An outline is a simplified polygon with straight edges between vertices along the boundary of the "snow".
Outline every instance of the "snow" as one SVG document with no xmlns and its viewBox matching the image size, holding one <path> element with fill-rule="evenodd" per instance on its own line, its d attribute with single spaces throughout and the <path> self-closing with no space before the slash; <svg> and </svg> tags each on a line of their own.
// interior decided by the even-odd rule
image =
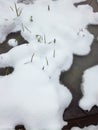
<svg viewBox="0 0 98 130">
<path fill-rule="evenodd" d="M 98 128 L 98 124 L 97 126 L 91 125 L 90 126 L 82 128 L 74 127 L 70 130 L 97 130 Z"/>
<path fill-rule="evenodd" d="M 13 47 L 17 46 L 18 45 L 18 41 L 15 39 L 9 39 L 8 44 L 9 45 Z"/>
<path fill-rule="evenodd" d="M 0 36 L 0 44 L 4 41 L 9 33 L 14 32 L 21 31 L 21 35 L 29 42 L 22 45 L 16 46 L 6 53 L 0 54 L 0 67 L 4 67 L 11 66 L 14 68 L 14 72 L 12 74 L 5 76 L 0 76 L 0 130 L 13 130 L 16 124 L 24 124 L 28 130 L 45 130 L 43 129 L 52 130 L 60 130 L 67 123 L 63 121 L 63 114 L 64 110 L 68 107 L 72 99 L 71 92 L 65 87 L 59 83 L 59 78 L 61 71 L 68 70 L 71 66 L 73 62 L 73 54 L 81 55 L 85 55 L 89 53 L 91 48 L 90 49 L 93 39 L 93 35 L 88 32 L 87 27 L 88 24 L 98 24 L 98 13 L 94 13 L 92 9 L 89 5 L 78 6 L 77 8 L 72 4 L 81 0 L 59 0 L 55 1 L 49 0 L 38 0 L 34 1 L 30 0 L 0 0 Z M 15 42 L 12 39 L 11 43 L 15 46 Z"/>
<path fill-rule="evenodd" d="M 21 123 L 25 125 L 26 128 L 30 130 L 35 129 L 50 129 L 48 130 L 54 129 L 58 130 L 62 128 L 64 124 L 65 126 L 66 124 L 67 123 L 63 121 L 62 117 L 64 110 L 69 104 L 72 98 L 71 94 L 67 88 L 59 84 L 59 82 L 54 82 L 50 79 L 49 78 L 43 70 L 38 67 L 38 63 L 34 61 L 31 61 L 31 55 L 33 51 L 32 45 L 28 44 L 24 44 L 11 49 L 8 53 L 2 54 L 0 56 L 0 67 L 10 66 L 14 66 L 14 71 L 11 75 L 5 76 L 0 78 L 0 97 L 1 95 L 0 102 L 1 105 L 0 110 L 0 129 L 5 130 L 13 130 L 15 126 L 16 125 Z"/>
<path fill-rule="evenodd" d="M 91 110 L 92 107 L 96 105 L 97 107 L 98 105 L 98 81 L 97 77 L 98 73 L 98 66 L 97 65 L 95 66 L 90 68 L 85 71 L 83 75 L 83 79 L 82 88 L 81 87 L 83 94 L 83 96 L 79 103 L 79 106 L 84 110 Z"/>
<path fill-rule="evenodd" d="M 58 83 L 53 84 L 41 69 L 38 69 L 37 65 L 33 63 L 29 63 L 20 67 L 16 67 L 14 72 L 11 75 L 1 78 L 0 83 L 1 84 L 0 89 L 0 93 L 1 97 L 0 100 L 0 104 L 2 104 L 0 108 L 0 129 L 2 129 L 9 125 L 10 129 L 14 129 L 15 125 L 20 123 L 24 124 L 26 128 L 30 130 L 35 129 L 50 129 L 48 130 L 54 129 L 59 130 L 67 123 L 62 120 L 62 115 L 66 105 L 66 108 L 69 104 L 71 99 L 71 95 L 67 88 L 65 88 L 61 85 L 57 84 Z M 8 129 L 3 129 L 6 130 Z"/>
</svg>

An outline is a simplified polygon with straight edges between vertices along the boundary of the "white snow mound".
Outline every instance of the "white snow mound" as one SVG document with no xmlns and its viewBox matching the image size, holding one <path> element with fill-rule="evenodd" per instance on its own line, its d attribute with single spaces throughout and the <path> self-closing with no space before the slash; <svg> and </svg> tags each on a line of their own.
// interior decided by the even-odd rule
<svg viewBox="0 0 98 130">
<path fill-rule="evenodd" d="M 98 73 L 98 66 L 93 66 L 95 67 L 92 67 L 88 69 L 84 72 L 83 78 L 82 89 L 81 87 L 83 94 L 83 96 L 79 103 L 79 105 L 82 109 L 87 110 L 91 110 L 91 109 L 94 105 L 98 106 L 98 81 L 97 77 Z"/>
<path fill-rule="evenodd" d="M 12 46 L 13 47 L 17 46 L 18 45 L 18 41 L 15 39 L 9 39 L 8 41 L 8 45 Z"/>
<path fill-rule="evenodd" d="M 14 67 L 14 71 L 11 75 L 5 76 L 1 76 L 0 79 L 0 105 L 1 103 L 0 112 L 0 129 L 3 130 L 13 130 L 16 124 L 24 124 L 26 128 L 30 130 L 35 129 L 44 129 L 53 130 L 51 129 L 60 130 L 65 124 L 66 126 L 66 122 L 64 122 L 62 116 L 65 109 L 66 108 L 67 108 L 70 103 L 72 99 L 72 96 L 67 88 L 62 85 L 60 85 L 58 80 L 54 82 L 44 71 L 44 70 L 39 67 L 39 65 L 36 60 L 37 59 L 36 55 L 34 58 L 36 59 L 32 59 L 33 49 L 31 45 L 32 44 L 25 44 L 12 48 L 8 53 L 2 54 L 0 56 L 0 67 L 12 66 Z"/>
</svg>

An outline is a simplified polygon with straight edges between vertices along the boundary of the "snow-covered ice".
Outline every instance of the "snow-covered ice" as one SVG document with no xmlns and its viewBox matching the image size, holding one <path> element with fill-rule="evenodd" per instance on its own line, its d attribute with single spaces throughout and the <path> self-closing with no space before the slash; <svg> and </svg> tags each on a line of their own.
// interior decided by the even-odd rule
<svg viewBox="0 0 98 130">
<path fill-rule="evenodd" d="M 90 126 L 82 128 L 74 127 L 70 130 L 98 130 L 98 124 L 97 126 L 91 125 Z"/>
<path fill-rule="evenodd" d="M 45 129 L 50 130 L 60 130 L 67 123 L 63 121 L 63 114 L 64 110 L 68 107 L 72 99 L 72 95 L 68 89 L 59 83 L 59 77 L 62 70 L 67 70 L 71 67 L 73 60 L 73 54 L 81 55 L 85 55 L 89 53 L 90 49 L 93 39 L 93 35 L 88 32 L 87 27 L 88 24 L 98 24 L 98 13 L 94 13 L 92 9 L 89 5 L 84 5 L 76 7 L 72 4 L 83 0 L 34 0 L 36 1 L 28 0 L 0 0 L 0 44 L 4 41 L 9 33 L 14 32 L 21 31 L 21 35 L 29 42 L 15 47 L 6 53 L 0 54 L 0 67 L 4 67 L 11 66 L 14 68 L 14 72 L 7 76 L 0 76 L 0 130 L 13 130 L 15 125 L 20 124 L 24 124 L 28 130 L 41 130 Z"/>
</svg>

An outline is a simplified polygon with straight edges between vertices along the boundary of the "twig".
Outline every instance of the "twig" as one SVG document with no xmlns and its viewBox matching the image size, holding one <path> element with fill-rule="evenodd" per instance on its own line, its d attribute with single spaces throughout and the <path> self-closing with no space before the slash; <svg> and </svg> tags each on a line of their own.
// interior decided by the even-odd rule
<svg viewBox="0 0 98 130">
<path fill-rule="evenodd" d="M 44 42 L 46 45 L 46 36 L 44 34 Z"/>
<path fill-rule="evenodd" d="M 48 4 L 48 11 L 50 11 L 50 6 Z"/>
<path fill-rule="evenodd" d="M 10 9 L 14 12 L 14 10 L 10 5 Z"/>
<path fill-rule="evenodd" d="M 53 40 L 54 44 L 56 43 L 56 39 L 54 37 L 54 42 Z"/>
<path fill-rule="evenodd" d="M 46 68 L 43 66 L 42 69 L 43 70 Z"/>
<path fill-rule="evenodd" d="M 24 26 L 22 22 L 22 29 L 24 33 Z"/>
<path fill-rule="evenodd" d="M 32 62 L 35 54 L 34 52 L 31 58 L 31 62 Z"/>
<path fill-rule="evenodd" d="M 46 60 L 47 67 L 49 64 L 47 57 L 45 58 Z"/>
<path fill-rule="evenodd" d="M 30 16 L 30 21 L 33 22 L 33 18 L 34 17 Z"/>
<path fill-rule="evenodd" d="M 53 56 L 55 59 L 55 49 L 53 52 Z"/>
<path fill-rule="evenodd" d="M 40 35 L 36 35 L 37 40 L 40 44 L 41 42 L 42 40 L 43 42 L 43 37 Z"/>
<path fill-rule="evenodd" d="M 30 33 L 32 32 L 28 29 L 28 26 L 27 28 L 24 24 L 24 28 Z"/>
<path fill-rule="evenodd" d="M 15 11 L 18 18 L 21 14 L 22 12 L 22 9 L 18 8 L 16 4 L 17 3 L 14 3 L 15 9 Z M 11 8 L 11 7 L 10 6 L 10 8 Z M 13 9 L 13 8 L 12 7 L 12 9 Z"/>
</svg>

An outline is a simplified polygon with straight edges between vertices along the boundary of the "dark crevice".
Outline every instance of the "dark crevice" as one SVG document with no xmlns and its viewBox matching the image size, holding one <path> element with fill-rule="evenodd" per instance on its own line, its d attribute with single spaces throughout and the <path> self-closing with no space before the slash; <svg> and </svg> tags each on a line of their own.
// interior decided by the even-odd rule
<svg viewBox="0 0 98 130">
<path fill-rule="evenodd" d="M 15 128 L 15 130 L 26 130 L 25 126 L 23 125 L 16 125 Z"/>
<path fill-rule="evenodd" d="M 3 76 L 11 74 L 14 70 L 14 68 L 12 67 L 7 67 L 3 68 L 0 68 L 0 76 Z"/>
<path fill-rule="evenodd" d="M 13 38 L 17 40 L 19 44 L 17 45 L 25 44 L 23 43 L 28 43 L 28 41 L 27 41 L 21 36 L 21 32 L 19 31 L 17 32 L 16 32 L 8 34 L 8 36 L 7 36 L 5 41 L 4 42 L 0 44 L 0 54 L 8 52 L 9 50 L 13 48 L 13 47 L 8 45 L 7 42 L 8 44 L 8 40 Z"/>
<path fill-rule="evenodd" d="M 73 119 L 67 120 L 69 124 L 62 129 L 65 130 L 69 130 L 73 127 L 78 127 L 83 128 L 84 126 L 88 126 L 92 124 L 95 125 L 97 125 L 98 123 L 98 114 L 94 114 L 94 115 L 87 116 L 80 118 Z"/>
</svg>

